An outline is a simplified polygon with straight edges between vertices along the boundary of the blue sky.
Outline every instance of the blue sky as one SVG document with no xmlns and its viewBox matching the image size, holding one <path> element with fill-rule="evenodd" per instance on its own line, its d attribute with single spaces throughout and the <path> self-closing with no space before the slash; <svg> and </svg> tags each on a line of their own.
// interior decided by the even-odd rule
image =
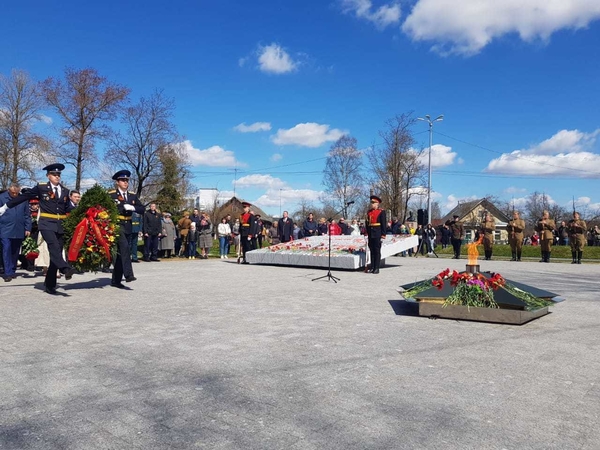
<svg viewBox="0 0 600 450">
<path fill-rule="evenodd" d="M 281 208 L 294 210 L 300 197 L 315 201 L 322 191 L 322 171 L 329 146 L 345 132 L 357 138 L 360 148 L 381 142 L 378 134 L 387 119 L 412 110 L 416 116 L 444 114 L 444 121 L 434 125 L 433 193 L 445 213 L 459 201 L 491 195 L 515 200 L 517 206 L 533 191 L 545 192 L 554 202 L 570 206 L 574 195 L 579 210 L 600 211 L 600 116 L 597 109 L 600 102 L 600 3 L 596 0 L 501 0 L 422 0 L 402 2 L 366 0 L 154 1 L 53 2 L 25 0 L 4 5 L 0 21 L 4 41 L 0 48 L 0 73 L 8 74 L 12 68 L 26 69 L 34 78 L 61 77 L 65 67 L 93 67 L 108 78 L 131 88 L 133 102 L 160 87 L 177 103 L 175 122 L 190 153 L 196 186 L 232 193 L 235 179 L 236 195 L 254 202 L 273 215 Z M 414 129 L 419 146 L 428 146 L 427 124 L 419 123 Z"/>
</svg>

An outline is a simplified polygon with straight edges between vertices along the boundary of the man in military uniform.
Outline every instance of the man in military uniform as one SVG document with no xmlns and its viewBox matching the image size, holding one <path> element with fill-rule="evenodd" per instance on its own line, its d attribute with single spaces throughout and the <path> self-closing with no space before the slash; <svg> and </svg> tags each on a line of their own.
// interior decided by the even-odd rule
<svg viewBox="0 0 600 450">
<path fill-rule="evenodd" d="M 538 232 L 540 237 L 540 243 L 542 256 L 542 260 L 539 261 L 548 263 L 550 262 L 551 250 L 554 238 L 553 232 L 556 227 L 554 220 L 549 218 L 549 212 L 546 210 L 544 210 L 541 219 L 537 223 L 535 228 Z"/>
<path fill-rule="evenodd" d="M 47 245 L 50 256 L 50 262 L 45 279 L 45 292 L 56 295 L 57 274 L 58 270 L 65 275 L 65 280 L 70 280 L 76 270 L 68 264 L 63 257 L 64 233 L 62 222 L 71 208 L 68 189 L 60 183 L 61 173 L 65 166 L 58 163 L 49 165 L 43 168 L 47 173 L 48 182 L 40 183 L 27 191 L 17 196 L 0 208 L 0 216 L 8 209 L 34 198 L 38 198 L 40 207 L 38 229 Z"/>
<path fill-rule="evenodd" d="M 252 250 L 252 240 L 256 233 L 256 220 L 254 215 L 250 213 L 251 204 L 247 202 L 242 202 L 242 204 L 244 211 L 240 216 L 240 239 L 242 247 L 243 257 L 242 264 L 249 264 L 246 260 L 246 252 Z M 240 258 L 238 258 L 238 263 L 240 263 Z"/>
<path fill-rule="evenodd" d="M 521 261 L 522 247 L 524 235 L 523 234 L 525 227 L 525 223 L 523 219 L 521 219 L 518 211 L 513 211 L 513 218 L 509 222 L 507 226 L 507 230 L 509 238 L 509 242 L 511 249 L 512 257 L 511 261 Z"/>
<path fill-rule="evenodd" d="M 459 215 L 455 214 L 452 220 L 448 220 L 445 224 L 449 227 L 451 239 L 451 243 L 453 247 L 454 253 L 453 259 L 460 259 L 462 241 L 464 234 L 464 228 L 462 222 L 459 221 Z"/>
<path fill-rule="evenodd" d="M 578 212 L 574 211 L 573 214 L 573 219 L 569 221 L 568 225 L 570 242 L 572 257 L 572 264 L 581 264 L 581 261 L 583 253 L 583 249 L 586 243 L 586 238 L 587 226 L 585 221 L 581 220 Z"/>
<path fill-rule="evenodd" d="M 482 224 L 481 231 L 483 235 L 483 244 L 484 248 L 485 260 L 491 260 L 493 252 L 493 246 L 495 227 L 495 222 L 490 213 L 486 211 L 484 217 Z"/>
<path fill-rule="evenodd" d="M 136 193 L 128 192 L 129 180 L 131 173 L 127 170 L 120 170 L 113 175 L 112 179 L 115 180 L 116 189 L 112 189 L 108 193 L 115 202 L 118 210 L 120 227 L 119 236 L 117 244 L 117 252 L 112 275 L 111 286 L 119 288 L 125 287 L 121 282 L 124 275 L 126 282 L 131 282 L 136 280 L 133 271 L 131 259 L 132 233 L 132 216 L 133 212 L 143 214 L 145 210 L 144 206 L 138 201 Z"/>
<path fill-rule="evenodd" d="M 368 240 L 368 245 L 370 252 L 370 256 L 371 266 L 369 271 L 374 274 L 378 274 L 380 269 L 382 240 L 386 237 L 387 222 L 385 210 L 379 209 L 381 202 L 380 197 L 373 195 L 370 198 L 370 204 L 366 219 L 366 228 Z"/>
</svg>

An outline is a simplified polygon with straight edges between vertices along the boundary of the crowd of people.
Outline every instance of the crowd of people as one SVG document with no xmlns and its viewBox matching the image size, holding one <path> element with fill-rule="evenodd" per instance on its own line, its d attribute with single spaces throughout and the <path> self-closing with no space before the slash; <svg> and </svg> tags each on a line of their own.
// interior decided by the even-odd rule
<svg viewBox="0 0 600 450">
<path fill-rule="evenodd" d="M 208 212 L 195 209 L 191 212 L 185 211 L 178 221 L 174 223 L 171 212 L 159 212 L 154 202 L 146 209 L 133 192 L 128 191 L 130 171 L 122 170 L 114 174 L 115 188 L 107 192 L 117 206 L 120 227 L 116 259 L 113 263 L 111 286 L 123 289 L 122 281 L 130 282 L 135 281 L 132 262 L 139 262 L 139 239 L 143 240 L 142 261 L 157 262 L 164 258 L 207 259 L 215 238 L 219 243 L 219 257 L 228 260 L 233 245 L 239 263 L 246 263 L 246 253 L 251 250 L 312 236 L 333 235 L 366 235 L 371 255 L 370 272 L 379 273 L 381 240 L 387 235 L 413 234 L 419 237 L 418 247 L 402 252 L 403 256 L 432 254 L 439 243 L 443 249 L 451 245 L 456 259 L 460 258 L 461 246 L 465 238 L 465 228 L 457 215 L 436 229 L 432 224 L 418 224 L 410 217 L 403 223 L 394 217 L 387 221 L 379 196 L 371 196 L 369 210 L 364 223 L 354 218 L 349 224 L 344 217 L 337 219 L 316 219 L 311 212 L 302 223 L 294 222 L 286 210 L 276 222 L 265 224 L 259 214 L 255 214 L 250 203 L 242 202 L 243 212 L 237 219 L 227 214 L 214 224 Z M 19 260 L 22 269 L 32 271 L 37 267 L 44 271 L 46 292 L 56 293 L 56 278 L 70 279 L 76 271 L 65 259 L 62 222 L 79 203 L 81 196 L 80 192 L 68 189 L 60 183 L 63 164 L 52 164 L 46 167 L 48 181 L 23 191 L 15 184 L 0 194 L 0 244 L 2 248 L 0 271 L 5 282 L 9 282 L 16 277 L 16 270 Z M 581 264 L 584 246 L 600 246 L 600 229 L 597 225 L 589 229 L 577 212 L 573 212 L 573 218 L 557 226 L 546 210 L 536 224 L 532 235 L 524 237 L 525 223 L 516 210 L 507 227 L 513 261 L 521 261 L 523 245 L 539 245 L 543 262 L 549 262 L 553 245 L 571 245 L 572 264 Z M 486 261 L 492 259 L 496 225 L 491 215 L 486 213 L 474 238 L 483 244 Z M 30 247 L 36 247 L 35 253 L 25 251 Z"/>
</svg>

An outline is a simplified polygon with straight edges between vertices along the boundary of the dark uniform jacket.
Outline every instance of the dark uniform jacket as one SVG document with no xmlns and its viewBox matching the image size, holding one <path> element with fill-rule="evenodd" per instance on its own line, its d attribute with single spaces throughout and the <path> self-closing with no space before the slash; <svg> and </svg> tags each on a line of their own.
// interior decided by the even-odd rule
<svg viewBox="0 0 600 450">
<path fill-rule="evenodd" d="M 130 192 L 126 192 L 126 197 L 116 189 L 108 191 L 109 196 L 114 200 L 117 206 L 120 222 L 123 232 L 128 234 L 132 233 L 132 217 L 133 211 L 126 211 L 123 205 L 128 204 L 134 206 L 136 214 L 144 214 L 145 207 L 139 203 L 136 193 Z"/>
<path fill-rule="evenodd" d="M 387 223 L 385 210 L 377 209 L 375 210 L 370 210 L 367 214 L 366 222 L 366 226 L 367 236 L 370 238 L 380 238 L 386 236 Z"/>
<path fill-rule="evenodd" d="M 240 216 L 240 236 L 245 237 L 252 237 L 256 236 L 257 232 L 257 221 L 254 215 L 247 213 L 242 213 Z"/>
<path fill-rule="evenodd" d="M 317 223 L 313 220 L 312 221 L 307 219 L 306 219 L 303 224 L 303 229 L 304 235 L 305 237 L 316 236 L 318 233 L 317 227 Z"/>
<path fill-rule="evenodd" d="M 453 220 L 451 221 L 447 221 L 446 224 L 449 227 L 451 238 L 456 239 L 462 239 L 464 235 L 464 228 L 462 222 L 461 222 L 457 220 Z"/>
<path fill-rule="evenodd" d="M 60 183 L 60 196 L 57 198 L 52 187 L 50 181 L 44 183 L 40 183 L 32 188 L 22 193 L 18 196 L 7 202 L 7 206 L 10 208 L 34 198 L 39 198 L 39 216 L 38 229 L 41 231 L 52 231 L 61 234 L 65 233 L 62 226 L 62 220 L 66 218 L 68 213 L 73 209 L 69 197 L 69 190 Z"/>
</svg>

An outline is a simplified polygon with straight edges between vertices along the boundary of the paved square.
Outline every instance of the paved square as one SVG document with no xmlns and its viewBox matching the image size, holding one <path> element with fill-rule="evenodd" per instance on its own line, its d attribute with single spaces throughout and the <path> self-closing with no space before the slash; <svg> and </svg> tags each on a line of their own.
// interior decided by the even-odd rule
<svg viewBox="0 0 600 450">
<path fill-rule="evenodd" d="M 507 278 L 548 289 L 568 298 L 550 309 L 552 313 L 522 327 L 415 317 L 416 306 L 400 300 L 397 286 L 432 276 L 445 268 L 464 269 L 465 260 L 394 257 L 379 275 L 338 271 L 341 282 L 310 281 L 325 274 L 324 270 L 235 264 L 233 260 L 172 261 L 135 264 L 137 280 L 128 291 L 109 287 L 109 274 L 84 274 L 58 285 L 64 296 L 51 296 L 40 291 L 43 277 L 22 278 L 0 285 L 0 449 L 520 449 L 600 449 L 600 335 L 599 266 L 481 261 L 482 270 L 498 271 Z"/>
</svg>

